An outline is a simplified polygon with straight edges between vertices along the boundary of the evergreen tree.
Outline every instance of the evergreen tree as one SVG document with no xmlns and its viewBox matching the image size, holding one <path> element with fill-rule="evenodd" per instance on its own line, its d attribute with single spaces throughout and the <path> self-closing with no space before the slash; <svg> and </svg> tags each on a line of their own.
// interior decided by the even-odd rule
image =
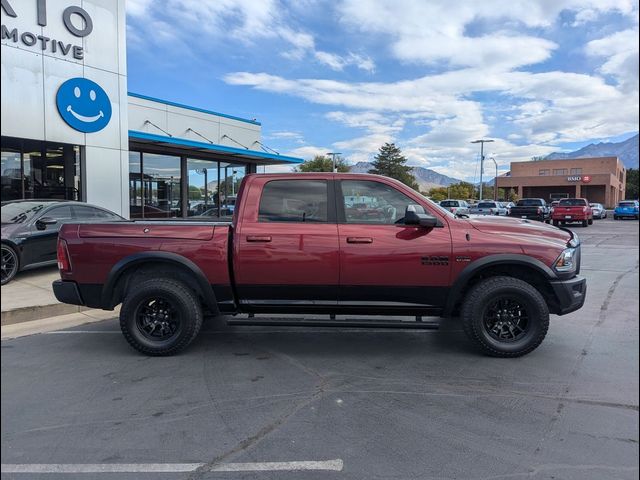
<svg viewBox="0 0 640 480">
<path fill-rule="evenodd" d="M 301 172 L 332 172 L 333 162 L 331 158 L 325 156 L 317 155 L 312 160 L 308 160 L 296 167 L 294 171 Z M 342 158 L 336 158 L 336 171 L 342 173 L 349 171 L 349 167 Z"/>
<path fill-rule="evenodd" d="M 379 150 L 378 154 L 374 157 L 373 168 L 368 172 L 370 173 L 382 175 L 396 179 L 416 190 L 420 189 L 411 171 L 411 167 L 406 165 L 407 160 L 402 154 L 401 150 L 393 143 L 385 143 Z"/>
<path fill-rule="evenodd" d="M 627 170 L 626 181 L 626 199 L 638 199 L 639 193 L 639 170 L 637 169 L 630 168 Z"/>
</svg>

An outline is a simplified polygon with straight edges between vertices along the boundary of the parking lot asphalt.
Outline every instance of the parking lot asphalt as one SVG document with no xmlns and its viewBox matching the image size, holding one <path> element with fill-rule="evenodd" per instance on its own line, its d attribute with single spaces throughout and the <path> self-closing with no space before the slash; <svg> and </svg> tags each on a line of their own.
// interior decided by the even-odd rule
<svg viewBox="0 0 640 480">
<path fill-rule="evenodd" d="M 638 479 L 638 308 L 638 222 L 604 219 L 587 228 L 575 228 L 583 241 L 582 272 L 588 279 L 588 297 L 583 309 L 562 317 L 552 316 L 549 334 L 537 351 L 519 359 L 496 359 L 479 355 L 465 338 L 456 319 L 445 322 L 439 331 L 258 327 L 229 327 L 220 319 L 209 321 L 199 339 L 181 356 L 151 359 L 135 352 L 125 342 L 114 319 L 74 329 L 2 341 L 2 478 L 22 478 L 339 479 L 494 479 L 501 478 L 564 479 Z M 88 472 L 128 463 L 135 473 L 7 473 L 13 465 L 42 464 L 45 471 L 77 471 L 84 465 Z M 173 473 L 146 473 L 153 469 L 174 468 Z"/>
</svg>

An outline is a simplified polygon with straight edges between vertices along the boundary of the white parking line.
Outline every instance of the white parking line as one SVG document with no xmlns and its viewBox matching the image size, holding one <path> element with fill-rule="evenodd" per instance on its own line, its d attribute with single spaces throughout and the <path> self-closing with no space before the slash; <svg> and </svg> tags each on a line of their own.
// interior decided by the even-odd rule
<svg viewBox="0 0 640 480">
<path fill-rule="evenodd" d="M 218 472 L 303 471 L 342 471 L 344 462 L 340 459 L 322 461 L 259 462 L 243 463 L 227 463 L 208 466 L 204 463 L 162 463 L 140 464 L 2 464 L 0 473 L 58 474 L 60 473 L 73 474 L 104 473 L 169 473 L 192 472 L 204 467 L 205 471 Z"/>
</svg>

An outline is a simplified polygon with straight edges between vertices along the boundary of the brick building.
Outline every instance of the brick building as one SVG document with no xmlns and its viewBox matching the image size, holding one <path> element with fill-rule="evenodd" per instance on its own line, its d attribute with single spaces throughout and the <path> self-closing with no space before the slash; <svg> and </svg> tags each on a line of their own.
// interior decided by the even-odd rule
<svg viewBox="0 0 640 480">
<path fill-rule="evenodd" d="M 510 172 L 505 175 L 498 177 L 498 188 L 513 189 L 517 194 L 519 198 L 543 198 L 548 201 L 559 198 L 568 197 L 588 198 L 589 202 L 601 203 L 608 208 L 614 207 L 617 202 L 625 198 L 626 169 L 620 160 L 616 157 L 599 157 L 595 158 L 568 159 L 564 160 L 545 160 L 525 162 L 512 162 Z"/>
</svg>

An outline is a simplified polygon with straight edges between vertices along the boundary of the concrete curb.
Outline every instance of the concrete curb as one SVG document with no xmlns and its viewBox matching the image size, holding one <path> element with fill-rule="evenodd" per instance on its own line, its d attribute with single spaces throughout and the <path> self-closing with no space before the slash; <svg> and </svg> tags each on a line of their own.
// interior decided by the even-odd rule
<svg viewBox="0 0 640 480">
<path fill-rule="evenodd" d="M 112 311 L 94 310 L 90 309 L 86 311 L 56 316 L 30 321 L 26 321 L 10 325 L 2 325 L 0 337 L 4 340 L 69 328 L 86 324 L 98 322 L 118 317 L 118 310 Z"/>
<path fill-rule="evenodd" d="M 0 325 L 4 326 L 9 325 L 36 320 L 64 315 L 85 311 L 90 309 L 88 307 L 73 305 L 58 303 L 46 305 L 29 306 L 18 308 L 1 312 L 1 318 Z"/>
</svg>

